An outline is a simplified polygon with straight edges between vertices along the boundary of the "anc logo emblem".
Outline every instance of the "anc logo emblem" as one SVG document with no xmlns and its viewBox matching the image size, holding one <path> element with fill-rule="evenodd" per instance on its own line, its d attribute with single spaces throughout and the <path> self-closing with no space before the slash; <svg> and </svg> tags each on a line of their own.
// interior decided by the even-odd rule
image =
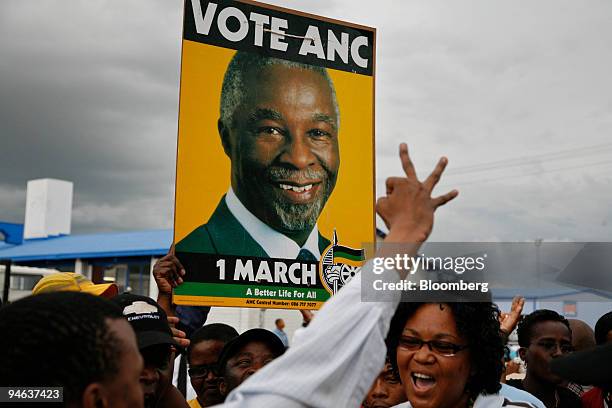
<svg viewBox="0 0 612 408">
<path fill-rule="evenodd" d="M 359 272 L 365 258 L 365 254 L 363 249 L 356 249 L 345 246 L 339 245 L 336 232 L 334 229 L 333 243 L 324 250 L 321 260 L 320 269 L 321 281 L 325 289 L 332 295 L 336 293 L 342 287 L 357 273 Z"/>
</svg>

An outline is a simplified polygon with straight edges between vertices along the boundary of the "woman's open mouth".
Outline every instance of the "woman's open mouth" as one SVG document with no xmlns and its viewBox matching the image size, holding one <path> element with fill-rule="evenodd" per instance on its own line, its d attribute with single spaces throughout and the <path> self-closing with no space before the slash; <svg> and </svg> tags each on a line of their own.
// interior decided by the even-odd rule
<svg viewBox="0 0 612 408">
<path fill-rule="evenodd" d="M 431 390 L 435 386 L 436 382 L 435 378 L 429 375 L 423 373 L 413 372 L 411 375 L 411 379 L 416 393 L 425 393 Z"/>
</svg>

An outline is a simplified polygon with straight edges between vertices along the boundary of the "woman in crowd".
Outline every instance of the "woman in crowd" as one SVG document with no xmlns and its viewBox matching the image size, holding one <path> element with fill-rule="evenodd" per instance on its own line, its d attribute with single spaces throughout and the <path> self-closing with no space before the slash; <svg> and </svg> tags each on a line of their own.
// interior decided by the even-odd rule
<svg viewBox="0 0 612 408">
<path fill-rule="evenodd" d="M 489 302 L 471 303 L 401 303 L 392 320 L 389 335 L 389 358 L 398 371 L 409 401 L 405 406 L 417 408 L 439 407 L 468 408 L 532 406 L 524 402 L 515 403 L 498 394 L 500 387 L 499 380 L 502 370 L 503 341 L 498 318 L 500 313 L 496 306 Z"/>
</svg>

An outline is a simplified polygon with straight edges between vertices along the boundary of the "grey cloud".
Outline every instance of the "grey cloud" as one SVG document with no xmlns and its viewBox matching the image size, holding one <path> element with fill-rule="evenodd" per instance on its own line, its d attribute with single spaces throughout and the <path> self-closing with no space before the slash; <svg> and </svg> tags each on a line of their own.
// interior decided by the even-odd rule
<svg viewBox="0 0 612 408">
<path fill-rule="evenodd" d="M 109 224 L 102 214 L 110 208 L 119 218 L 117 229 L 170 225 L 169 210 L 173 194 L 160 194 L 160 190 L 171 190 L 174 177 L 178 107 L 178 81 L 180 66 L 181 2 L 109 1 L 100 3 L 52 1 L 28 2 L 8 1 L 1 4 L 0 50 L 3 56 L 0 72 L 0 120 L 5 160 L 0 161 L 0 172 L 3 184 L 22 191 L 28 179 L 42 177 L 64 178 L 75 182 L 75 230 L 95 230 Z M 144 213 L 133 201 L 146 198 L 151 208 L 158 208 L 159 220 L 149 217 L 143 223 Z M 82 213 L 93 214 L 92 208 L 98 208 L 100 222 L 91 222 L 95 217 L 81 217 Z M 16 221 L 18 211 L 12 210 L 1 215 Z"/>
</svg>

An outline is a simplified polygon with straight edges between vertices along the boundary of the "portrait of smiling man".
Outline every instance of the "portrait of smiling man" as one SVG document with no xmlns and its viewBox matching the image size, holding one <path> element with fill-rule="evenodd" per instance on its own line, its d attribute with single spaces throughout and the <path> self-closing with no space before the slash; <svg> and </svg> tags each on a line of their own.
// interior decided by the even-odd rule
<svg viewBox="0 0 612 408">
<path fill-rule="evenodd" d="M 177 243 L 176 252 L 219 253 L 228 255 L 296 259 L 318 261 L 322 252 L 331 242 L 318 231 L 317 221 L 336 184 L 340 163 L 338 136 L 340 117 L 334 85 L 326 69 L 322 67 L 268 57 L 238 50 L 231 60 L 225 73 L 221 92 L 220 115 L 217 126 L 223 150 L 231 162 L 230 187 L 206 223 L 197 228 Z"/>
</svg>

